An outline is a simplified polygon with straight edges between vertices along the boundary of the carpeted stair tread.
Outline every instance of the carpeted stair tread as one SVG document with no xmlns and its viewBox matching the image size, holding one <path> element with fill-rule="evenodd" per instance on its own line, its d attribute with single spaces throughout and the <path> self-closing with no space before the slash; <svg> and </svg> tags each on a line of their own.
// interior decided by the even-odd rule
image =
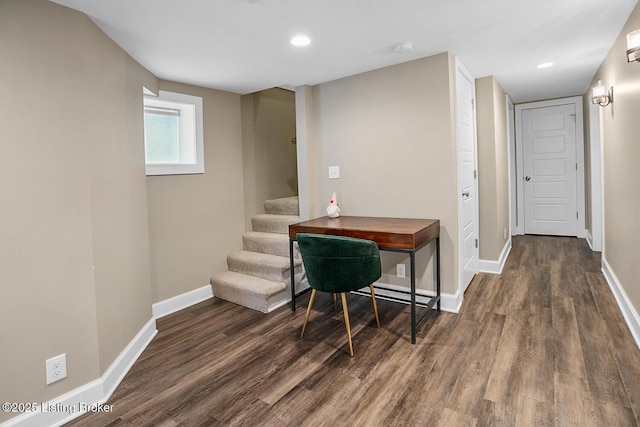
<svg viewBox="0 0 640 427">
<path fill-rule="evenodd" d="M 290 259 L 287 257 L 248 251 L 240 251 L 229 254 L 227 257 L 228 270 L 263 278 L 267 280 L 278 281 L 288 281 L 289 277 Z M 296 270 L 300 269 L 302 263 L 300 259 L 295 259 L 294 263 Z"/>
<path fill-rule="evenodd" d="M 292 196 L 290 197 L 282 198 L 270 200 L 265 201 L 263 205 L 266 213 L 268 214 L 289 215 L 298 216 L 299 214 L 298 196 Z"/>
<path fill-rule="evenodd" d="M 257 252 L 276 255 L 284 257 L 289 257 L 289 239 L 287 234 L 283 234 L 260 232 L 253 231 L 243 234 L 243 249 L 247 251 Z"/>
<path fill-rule="evenodd" d="M 253 231 L 265 232 L 269 233 L 288 234 L 288 229 L 289 225 L 299 222 L 300 220 L 299 216 L 293 215 L 263 214 L 260 214 L 252 217 L 251 219 Z"/>
<path fill-rule="evenodd" d="M 274 299 L 281 300 L 289 293 L 287 283 L 267 280 L 262 278 L 231 271 L 228 271 L 216 274 L 211 278 L 211 282 L 214 296 L 225 300 L 266 313 L 270 311 Z"/>
</svg>

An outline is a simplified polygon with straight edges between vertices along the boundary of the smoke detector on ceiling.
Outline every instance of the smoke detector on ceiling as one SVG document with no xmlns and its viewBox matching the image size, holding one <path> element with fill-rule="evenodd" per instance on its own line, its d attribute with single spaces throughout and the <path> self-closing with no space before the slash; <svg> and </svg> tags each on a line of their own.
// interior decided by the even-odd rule
<svg viewBox="0 0 640 427">
<path fill-rule="evenodd" d="M 394 51 L 399 54 L 410 52 L 413 50 L 413 43 L 411 42 L 401 42 L 403 43 L 399 43 L 394 46 Z"/>
</svg>

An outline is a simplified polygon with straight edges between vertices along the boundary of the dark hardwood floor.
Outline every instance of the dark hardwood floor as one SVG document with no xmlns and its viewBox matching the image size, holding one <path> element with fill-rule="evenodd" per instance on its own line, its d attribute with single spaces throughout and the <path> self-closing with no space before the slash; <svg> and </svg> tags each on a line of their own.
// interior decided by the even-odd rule
<svg viewBox="0 0 640 427">
<path fill-rule="evenodd" d="M 304 339 L 298 339 L 308 296 L 294 314 L 286 307 L 265 315 L 215 298 L 157 321 L 159 332 L 109 400 L 115 412 L 86 415 L 67 425 L 81 426 L 353 426 L 498 426 L 640 426 L 640 354 L 600 270 L 600 256 L 591 252 L 584 239 L 520 235 L 513 239 L 513 248 L 502 275 L 478 274 L 467 290 L 460 314 L 430 312 L 418 328 L 417 345 L 410 345 L 408 306 L 379 300 L 381 329 L 377 329 L 368 297 L 348 295 L 355 357 L 349 357 L 343 319 L 335 317 L 330 295 L 318 294 Z"/>
</svg>

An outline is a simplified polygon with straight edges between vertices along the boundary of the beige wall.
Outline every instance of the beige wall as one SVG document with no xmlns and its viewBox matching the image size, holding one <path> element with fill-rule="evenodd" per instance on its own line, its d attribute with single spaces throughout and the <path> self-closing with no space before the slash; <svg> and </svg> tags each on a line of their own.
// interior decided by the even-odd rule
<svg viewBox="0 0 640 427">
<path fill-rule="evenodd" d="M 498 261 L 510 236 L 509 207 L 508 141 L 506 93 L 495 79 L 491 76 L 476 80 L 476 99 L 477 133 L 479 204 L 479 243 L 480 260 Z"/>
<path fill-rule="evenodd" d="M 160 81 L 160 89 L 203 97 L 205 173 L 195 175 L 147 176 L 152 281 L 154 303 L 209 284 L 212 274 L 227 270 L 226 258 L 229 252 L 241 249 L 244 229 L 242 145 L 240 95 L 165 81 Z"/>
<path fill-rule="evenodd" d="M 151 317 L 148 232 L 141 115 L 131 114 L 142 109 L 141 94 L 143 84 L 153 86 L 156 80 L 114 44 L 84 15 L 43 0 L 11 0 L 0 2 L 0 89 L 3 101 L 0 105 L 0 241 L 0 318 L 1 330 L 0 401 L 41 402 L 62 394 L 99 377 Z M 61 353 L 67 353 L 68 378 L 49 386 L 45 385 L 44 360 Z M 10 418 L 8 413 L 0 413 L 0 421 Z"/>
<path fill-rule="evenodd" d="M 94 25 L 89 24 L 85 41 L 94 55 L 86 62 L 89 87 L 82 96 L 92 100 L 84 125 L 92 139 L 91 174 L 91 192 L 93 244 L 95 271 L 96 305 L 98 317 L 98 338 L 100 353 L 100 372 L 104 373 L 150 317 L 149 305 L 151 301 L 150 287 L 147 191 L 144 175 L 144 154 L 141 110 L 142 106 L 141 85 L 153 86 L 158 80 L 122 51 Z M 114 73 L 104 73 L 105 66 L 114 69 Z"/>
<path fill-rule="evenodd" d="M 301 220 L 306 220 L 315 215 L 317 202 L 317 186 L 315 180 L 316 173 L 315 168 L 316 155 L 314 151 L 313 128 L 314 113 L 313 110 L 313 87 L 306 85 L 297 87 L 295 92 L 296 100 L 296 135 L 297 141 L 296 148 L 298 175 L 299 209 L 299 213 Z M 326 200 L 321 200 L 323 206 Z"/>
<path fill-rule="evenodd" d="M 315 86 L 304 94 L 311 97 L 311 113 L 308 117 L 309 141 L 315 175 L 312 180 L 316 198 L 309 201 L 315 205 L 310 216 L 323 216 L 332 193 L 336 191 L 339 205 L 344 215 L 396 217 L 437 218 L 441 219 L 442 278 L 443 292 L 453 294 L 457 291 L 457 218 L 455 142 L 453 112 L 453 74 L 452 57 L 445 53 L 439 55 L 353 76 Z M 417 253 L 417 279 L 419 288 L 432 289 L 434 280 L 432 246 Z M 403 261 L 408 266 L 408 258 L 399 254 L 383 253 L 383 282 L 409 286 L 409 279 L 396 279 L 395 264 Z M 337 180 L 328 180 L 328 166 L 339 166 L 341 178 Z"/>
<path fill-rule="evenodd" d="M 264 212 L 263 204 L 265 200 L 297 195 L 296 145 L 292 141 L 296 134 L 295 94 L 290 91 L 278 88 L 266 90 L 242 96 L 242 127 L 245 204 L 245 221 L 247 229 L 251 229 L 251 216 Z"/>
<path fill-rule="evenodd" d="M 627 21 L 615 43 L 592 81 L 591 88 L 600 78 L 606 86 L 613 86 L 614 95 L 612 104 L 602 108 L 603 151 L 604 243 L 603 255 L 620 282 L 636 311 L 640 311 L 640 267 L 636 247 L 640 241 L 640 229 L 637 225 L 640 217 L 640 175 L 637 168 L 640 163 L 640 146 L 638 142 L 637 127 L 640 108 L 640 63 L 627 63 L 625 54 L 626 46 L 626 34 L 640 28 L 640 5 L 637 5 Z"/>
</svg>

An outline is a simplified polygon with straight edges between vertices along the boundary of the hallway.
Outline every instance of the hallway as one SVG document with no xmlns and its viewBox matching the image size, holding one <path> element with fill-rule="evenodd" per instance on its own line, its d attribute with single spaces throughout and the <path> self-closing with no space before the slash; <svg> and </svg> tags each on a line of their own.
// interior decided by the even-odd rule
<svg viewBox="0 0 640 427">
<path fill-rule="evenodd" d="M 482 274 L 476 279 L 475 286 L 467 292 L 460 316 L 465 321 L 487 323 L 491 317 L 503 326 L 495 352 L 493 367 L 488 377 L 484 394 L 484 404 L 492 407 L 496 420 L 509 420 L 509 410 L 526 411 L 535 425 L 638 425 L 640 418 L 640 351 L 633 340 L 611 291 L 600 270 L 600 254 L 591 252 L 584 239 L 529 235 L 513 237 L 513 248 L 502 274 L 498 276 Z M 448 398 L 450 402 L 456 401 L 455 393 Z"/>
</svg>

